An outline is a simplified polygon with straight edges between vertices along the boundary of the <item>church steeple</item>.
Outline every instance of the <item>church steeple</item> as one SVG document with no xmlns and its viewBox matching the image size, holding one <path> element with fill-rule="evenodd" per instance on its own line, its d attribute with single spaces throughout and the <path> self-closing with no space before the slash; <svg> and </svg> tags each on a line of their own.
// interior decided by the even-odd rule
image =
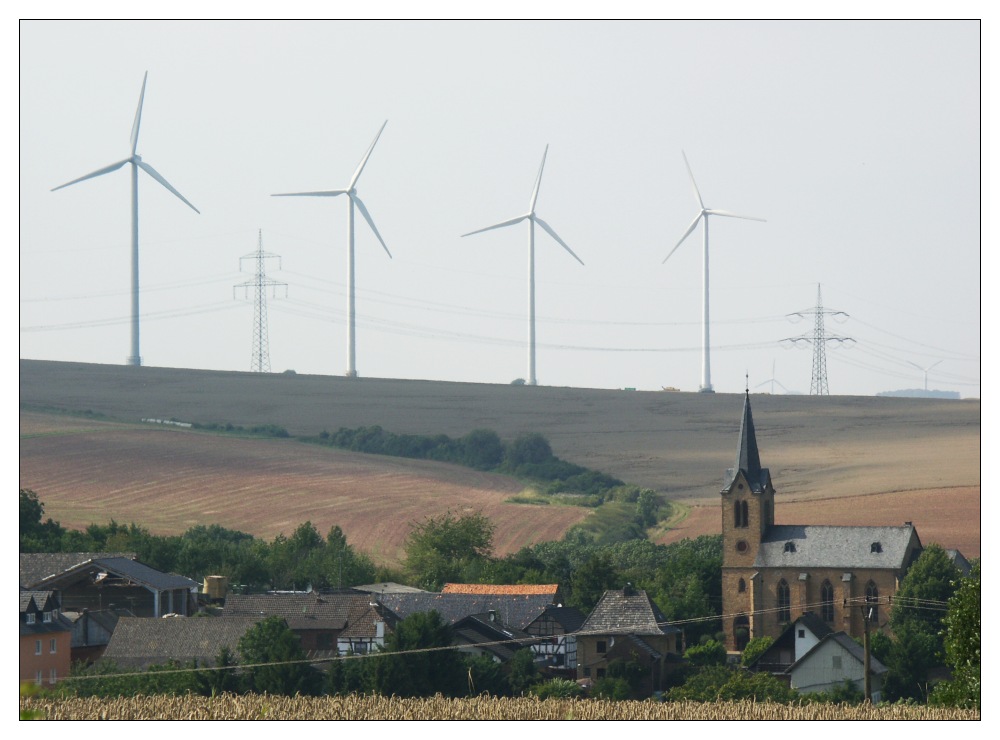
<svg viewBox="0 0 1000 740">
<path fill-rule="evenodd" d="M 748 390 L 746 391 L 735 467 L 728 470 L 724 488 L 728 488 L 736 478 L 737 474 L 741 472 L 753 491 L 759 492 L 765 489 L 769 482 L 769 471 L 761 467 L 759 451 L 757 444 Z"/>
</svg>

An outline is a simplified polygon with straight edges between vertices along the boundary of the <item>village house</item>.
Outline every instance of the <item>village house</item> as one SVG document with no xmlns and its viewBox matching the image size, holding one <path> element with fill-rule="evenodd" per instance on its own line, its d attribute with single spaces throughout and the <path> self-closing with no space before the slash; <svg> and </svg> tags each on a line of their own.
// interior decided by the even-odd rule
<svg viewBox="0 0 1000 740">
<path fill-rule="evenodd" d="M 71 642 L 72 624 L 62 615 L 57 595 L 54 591 L 30 591 L 20 590 L 19 597 L 19 679 L 21 683 L 32 682 L 39 686 L 52 686 L 69 675 L 71 663 Z"/>
</svg>

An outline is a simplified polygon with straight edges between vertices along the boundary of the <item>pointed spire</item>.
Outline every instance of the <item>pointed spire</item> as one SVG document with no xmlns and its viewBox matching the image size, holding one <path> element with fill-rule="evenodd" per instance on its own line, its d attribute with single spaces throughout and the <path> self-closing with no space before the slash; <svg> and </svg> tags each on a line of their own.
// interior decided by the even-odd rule
<svg viewBox="0 0 1000 740">
<path fill-rule="evenodd" d="M 748 391 L 745 396 L 745 401 L 739 439 L 736 465 L 734 467 L 734 473 L 738 470 L 743 472 L 751 486 L 755 486 L 761 479 L 761 469 L 759 453 L 757 445 Z"/>
</svg>

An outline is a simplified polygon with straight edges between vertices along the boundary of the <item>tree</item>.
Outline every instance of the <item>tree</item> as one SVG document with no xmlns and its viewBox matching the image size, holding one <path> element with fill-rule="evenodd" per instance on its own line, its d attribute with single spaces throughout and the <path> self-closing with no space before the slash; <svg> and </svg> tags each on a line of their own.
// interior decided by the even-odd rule
<svg viewBox="0 0 1000 740">
<path fill-rule="evenodd" d="M 223 645 L 218 651 L 215 661 L 215 670 L 207 670 L 199 672 L 194 676 L 198 685 L 199 693 L 209 696 L 216 696 L 226 692 L 235 693 L 241 689 L 240 680 L 235 671 L 235 667 L 238 663 L 237 659 L 228 646 Z"/>
<path fill-rule="evenodd" d="M 571 604 L 586 612 L 592 610 L 606 590 L 615 588 L 619 586 L 621 577 L 612 565 L 609 556 L 603 553 L 593 555 L 581 566 L 573 572 L 571 583 L 572 596 L 569 600 Z"/>
<path fill-rule="evenodd" d="M 513 469 L 524 464 L 540 464 L 552 460 L 553 454 L 549 441 L 542 435 L 537 433 L 528 433 L 517 437 L 509 446 L 506 453 L 507 464 Z"/>
<path fill-rule="evenodd" d="M 446 696 L 463 696 L 467 688 L 467 672 L 457 651 L 452 649 L 453 629 L 442 621 L 437 611 L 415 613 L 400 621 L 386 639 L 384 651 L 365 661 L 372 666 L 372 688 L 382 694 L 404 697 L 425 697 L 440 693 Z"/>
<path fill-rule="evenodd" d="M 504 445 L 495 431 L 479 429 L 471 432 L 462 438 L 462 461 L 467 466 L 482 470 L 491 470 L 501 465 L 505 454 Z"/>
<path fill-rule="evenodd" d="M 725 646 L 721 643 L 714 640 L 708 640 L 703 644 L 692 646 L 686 650 L 683 657 L 693 665 L 698 666 L 716 666 L 725 665 L 727 658 L 727 652 Z"/>
<path fill-rule="evenodd" d="M 405 544 L 405 567 L 415 582 L 430 590 L 439 590 L 445 582 L 455 579 L 460 572 L 464 563 L 471 560 L 488 558 L 492 551 L 495 525 L 480 513 L 468 514 L 457 517 L 449 511 L 444 514 L 414 525 Z"/>
<path fill-rule="evenodd" d="M 659 498 L 653 490 L 649 489 L 644 489 L 640 491 L 636 504 L 637 518 L 642 526 L 647 527 L 651 527 L 656 524 L 658 520 Z"/>
<path fill-rule="evenodd" d="M 508 665 L 509 669 L 508 680 L 512 696 L 522 696 L 538 683 L 540 678 L 537 666 L 534 661 L 534 652 L 529 648 L 524 648 L 515 652 Z"/>
<path fill-rule="evenodd" d="M 725 666 L 708 666 L 691 675 L 683 685 L 670 689 L 666 696 L 669 701 L 678 701 L 689 700 L 703 702 L 753 700 L 758 702 L 767 701 L 786 703 L 793 701 L 797 696 L 796 692 L 770 674 L 750 672 L 742 669 L 735 670 Z"/>
<path fill-rule="evenodd" d="M 743 651 L 741 657 L 741 664 L 744 666 L 750 666 L 774 643 L 774 638 L 770 636 L 761 636 L 750 639 Z"/>
<path fill-rule="evenodd" d="M 911 624 L 925 633 L 937 635 L 941 632 L 946 603 L 953 595 L 962 574 L 944 549 L 937 545 L 932 544 L 927 546 L 909 569 L 893 599 L 890 621 L 893 632 L 897 632 L 904 625 Z"/>
<path fill-rule="evenodd" d="M 50 518 L 43 522 L 44 506 L 34 491 L 19 488 L 19 552 L 55 552 L 60 550 L 60 541 L 65 532 L 61 525 Z"/>
<path fill-rule="evenodd" d="M 951 669 L 952 679 L 936 686 L 931 696 L 932 703 L 967 708 L 981 709 L 981 566 L 977 561 L 968 576 L 961 580 L 955 593 L 949 601 L 947 614 L 944 619 L 945 634 L 944 639 L 945 660 Z"/>
<path fill-rule="evenodd" d="M 238 651 L 241 656 L 241 663 L 245 665 L 249 688 L 254 692 L 293 696 L 297 693 L 308 696 L 318 693 L 319 679 L 318 673 L 305 662 L 305 655 L 298 638 L 290 629 L 282 617 L 274 616 L 267 618 L 250 628 L 238 641 Z"/>
</svg>

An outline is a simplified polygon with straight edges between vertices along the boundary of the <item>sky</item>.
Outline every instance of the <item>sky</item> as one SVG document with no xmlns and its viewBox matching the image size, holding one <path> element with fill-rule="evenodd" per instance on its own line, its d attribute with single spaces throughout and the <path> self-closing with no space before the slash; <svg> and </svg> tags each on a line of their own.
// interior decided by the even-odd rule
<svg viewBox="0 0 1000 740">
<path fill-rule="evenodd" d="M 506 384 L 528 376 L 528 222 L 462 238 L 464 234 L 526 213 L 543 153 L 548 148 L 536 210 L 585 265 L 536 228 L 536 359 L 539 385 L 696 391 L 702 379 L 702 226 L 663 263 L 699 211 L 683 156 L 687 158 L 706 206 L 767 220 L 710 219 L 710 378 L 716 392 L 810 393 L 818 291 L 823 299 L 827 385 L 832 395 L 863 395 L 925 387 L 979 398 L 981 358 L 981 24 L 977 21 L 59 21 L 19 23 L 19 356 L 28 359 L 123 364 L 129 352 L 130 263 L 129 167 L 53 192 L 52 188 L 128 156 L 132 126 L 144 74 L 148 73 L 137 152 L 200 211 L 199 215 L 142 172 L 139 181 L 141 355 L 146 366 L 250 371 L 255 319 L 251 282 L 259 236 L 268 258 L 267 330 L 271 371 L 343 376 L 347 368 L 347 198 L 274 198 L 271 194 L 344 188 L 382 124 L 388 121 L 356 186 L 393 258 L 387 255 L 360 214 L 356 214 L 357 371 L 361 376 Z"/>
</svg>

